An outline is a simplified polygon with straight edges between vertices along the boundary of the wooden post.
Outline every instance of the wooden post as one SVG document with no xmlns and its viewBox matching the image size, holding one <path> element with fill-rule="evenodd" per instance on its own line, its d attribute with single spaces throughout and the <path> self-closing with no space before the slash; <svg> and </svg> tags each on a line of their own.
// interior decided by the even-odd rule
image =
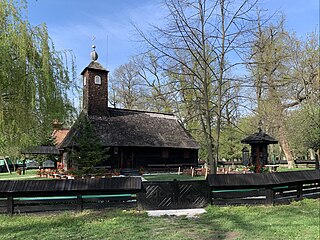
<svg viewBox="0 0 320 240">
<path fill-rule="evenodd" d="M 297 198 L 298 200 L 302 200 L 303 198 L 303 183 L 301 183 L 297 185 Z"/>
<path fill-rule="evenodd" d="M 205 170 L 205 179 L 207 179 L 208 173 L 208 167 L 206 167 Z M 217 172 L 218 172 L 218 171 L 217 170 Z"/>
<path fill-rule="evenodd" d="M 9 173 L 10 175 L 11 173 L 7 160 L 6 157 L 4 157 L 4 161 L 7 169 Z"/>
<path fill-rule="evenodd" d="M 83 210 L 83 200 L 81 195 L 78 195 L 77 197 L 77 201 L 76 210 L 80 212 Z"/>
<path fill-rule="evenodd" d="M 26 161 L 24 158 L 23 163 L 23 175 L 27 174 L 26 173 Z"/>
<path fill-rule="evenodd" d="M 14 205 L 13 196 L 11 195 L 9 196 L 7 196 L 7 214 L 12 215 L 13 215 L 14 211 Z"/>
<path fill-rule="evenodd" d="M 181 173 L 181 167 L 179 167 L 178 170 L 178 175 L 182 174 Z"/>
<path fill-rule="evenodd" d="M 319 152 L 320 155 L 320 148 L 318 151 L 318 153 L 317 152 L 315 155 L 315 167 L 316 169 L 320 169 L 319 159 L 319 155 L 318 155 Z"/>
<path fill-rule="evenodd" d="M 268 204 L 272 205 L 274 202 L 274 194 L 272 186 L 271 186 L 267 188 L 266 189 L 266 204 Z"/>
<path fill-rule="evenodd" d="M 194 168 L 191 168 L 191 176 L 194 177 Z"/>
<path fill-rule="evenodd" d="M 174 179 L 173 182 L 173 195 L 172 197 L 173 205 L 176 209 L 177 206 L 179 206 L 179 184 L 177 179 Z"/>
</svg>

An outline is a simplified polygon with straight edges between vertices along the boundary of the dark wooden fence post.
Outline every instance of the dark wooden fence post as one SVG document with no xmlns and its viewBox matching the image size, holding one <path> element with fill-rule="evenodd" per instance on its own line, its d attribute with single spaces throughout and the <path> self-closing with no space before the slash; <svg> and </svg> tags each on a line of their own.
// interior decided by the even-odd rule
<svg viewBox="0 0 320 240">
<path fill-rule="evenodd" d="M 303 183 L 299 183 L 297 186 L 297 198 L 298 200 L 302 200 L 303 198 L 303 189 L 302 191 L 303 187 Z"/>
<path fill-rule="evenodd" d="M 12 215 L 14 212 L 14 206 L 13 195 L 9 195 L 8 197 L 7 195 L 7 214 Z"/>
<path fill-rule="evenodd" d="M 81 212 L 83 209 L 83 199 L 81 195 L 78 195 L 77 197 L 77 201 L 76 210 Z"/>
<path fill-rule="evenodd" d="M 266 204 L 273 204 L 274 202 L 274 194 L 272 186 L 271 186 L 267 188 L 266 189 Z"/>
<path fill-rule="evenodd" d="M 178 207 L 179 203 L 179 183 L 177 179 L 174 179 L 173 182 L 173 205 L 174 207 Z"/>
</svg>

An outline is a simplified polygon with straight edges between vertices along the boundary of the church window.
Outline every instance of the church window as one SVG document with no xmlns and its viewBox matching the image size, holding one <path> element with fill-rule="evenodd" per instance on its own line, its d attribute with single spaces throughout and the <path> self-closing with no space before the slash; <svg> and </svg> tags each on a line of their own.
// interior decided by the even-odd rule
<svg viewBox="0 0 320 240">
<path fill-rule="evenodd" d="M 85 76 L 83 78 L 83 85 L 86 86 L 86 84 L 87 80 Z"/>
<path fill-rule="evenodd" d="M 95 84 L 101 85 L 101 77 L 97 75 L 95 77 Z"/>
</svg>

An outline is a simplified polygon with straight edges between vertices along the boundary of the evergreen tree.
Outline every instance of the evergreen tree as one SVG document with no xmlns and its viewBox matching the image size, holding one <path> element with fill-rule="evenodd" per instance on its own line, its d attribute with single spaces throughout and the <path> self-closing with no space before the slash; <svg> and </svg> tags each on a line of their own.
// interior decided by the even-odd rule
<svg viewBox="0 0 320 240">
<path fill-rule="evenodd" d="M 73 148 L 70 154 L 70 159 L 80 170 L 89 171 L 95 166 L 108 158 L 107 153 L 107 149 L 102 146 L 100 138 L 96 135 L 92 126 L 86 114 L 82 114 L 79 118 L 76 123 L 77 134 L 75 135 L 74 140 L 76 143 L 76 147 Z"/>
</svg>

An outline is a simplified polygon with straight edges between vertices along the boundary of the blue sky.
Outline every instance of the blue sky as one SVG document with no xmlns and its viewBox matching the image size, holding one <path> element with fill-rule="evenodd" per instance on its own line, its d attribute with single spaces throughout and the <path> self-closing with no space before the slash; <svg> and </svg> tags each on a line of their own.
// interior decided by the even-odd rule
<svg viewBox="0 0 320 240">
<path fill-rule="evenodd" d="M 165 12 L 158 0 L 48 0 L 29 0 L 28 9 L 28 18 L 32 25 L 38 25 L 44 22 L 48 27 L 49 33 L 55 45 L 57 50 L 72 49 L 76 57 L 78 75 L 87 64 L 91 61 L 89 56 L 91 49 L 93 34 L 96 39 L 95 41 L 96 49 L 99 55 L 99 62 L 106 66 L 112 72 L 118 66 L 127 62 L 131 56 L 138 51 L 138 45 L 135 38 L 131 22 L 135 22 L 143 28 L 148 26 L 149 23 L 154 24 L 161 22 Z M 304 37 L 309 32 L 319 30 L 319 0 L 261 0 L 260 6 L 267 10 L 274 11 L 281 11 L 286 15 L 287 25 L 287 29 L 296 32 L 298 36 Z"/>
</svg>

